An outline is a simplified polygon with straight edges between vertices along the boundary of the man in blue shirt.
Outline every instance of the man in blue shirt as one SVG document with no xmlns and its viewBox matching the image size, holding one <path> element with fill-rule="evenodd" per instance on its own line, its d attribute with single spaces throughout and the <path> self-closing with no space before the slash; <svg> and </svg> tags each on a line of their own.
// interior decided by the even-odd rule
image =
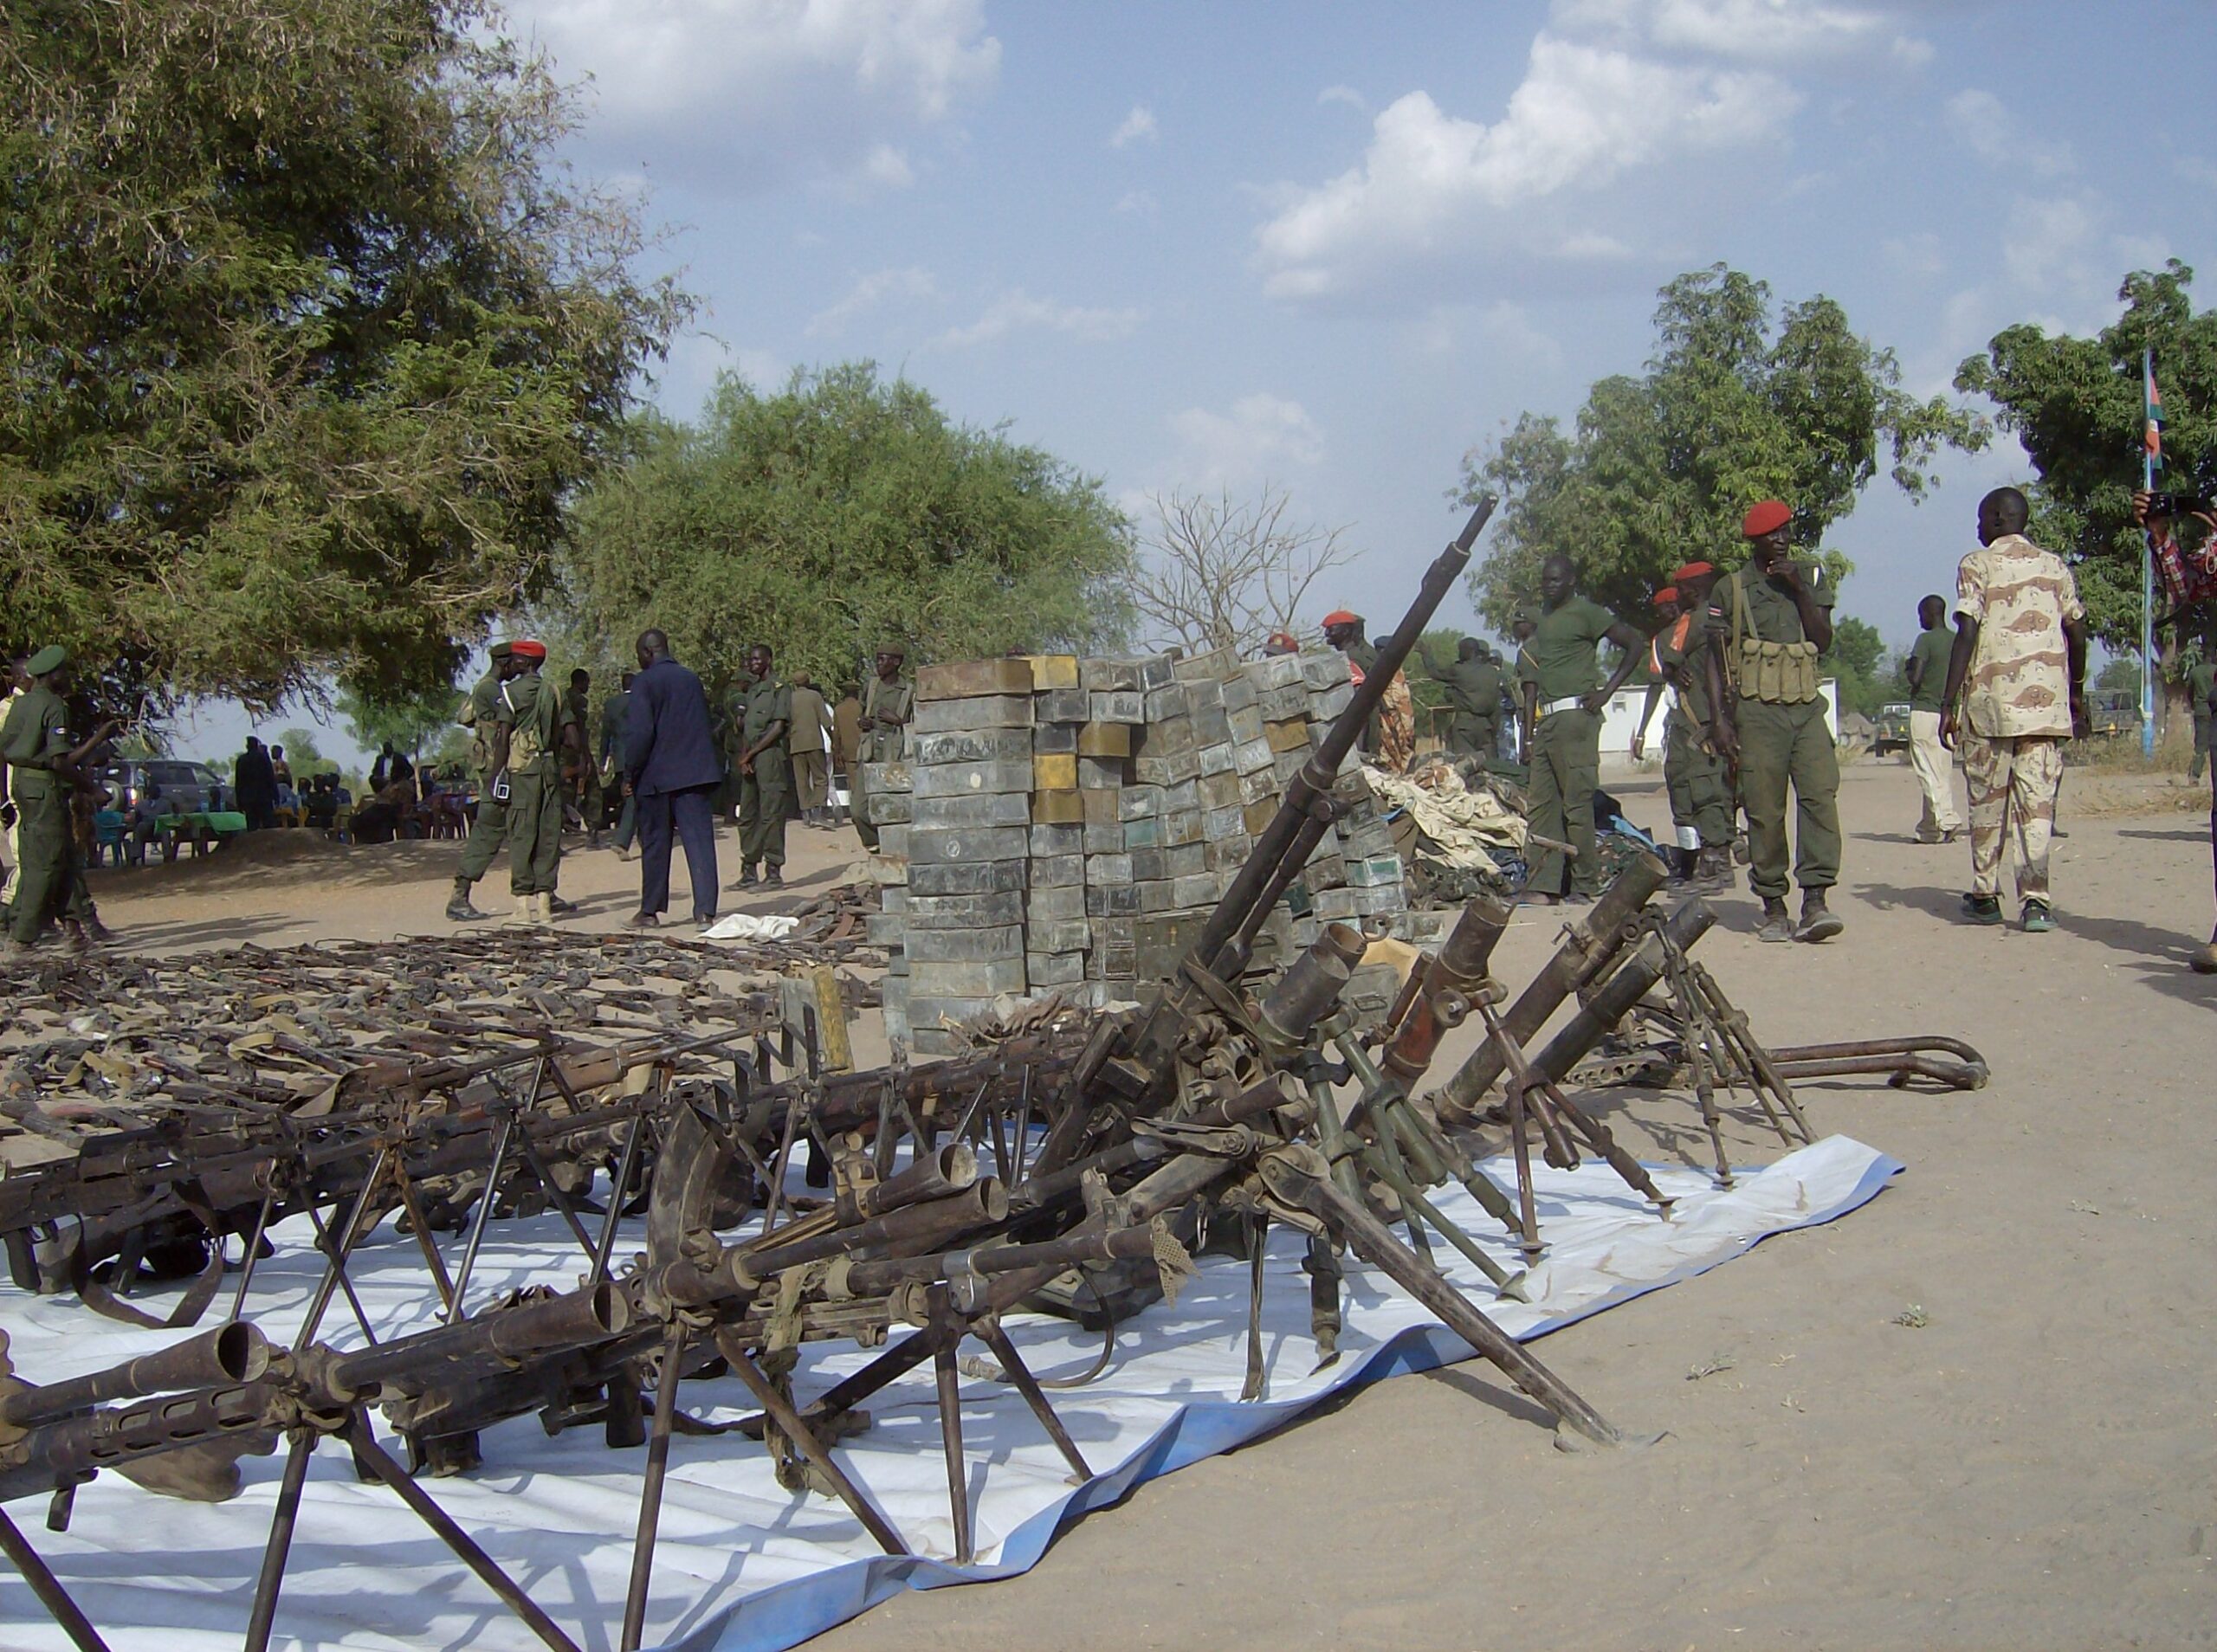
<svg viewBox="0 0 2217 1652">
<path fill-rule="evenodd" d="M 718 887 L 714 842 L 713 795 L 723 778 L 704 688 L 698 676 L 670 657 L 669 640 L 658 629 L 641 634 L 635 649 L 640 669 L 631 684 L 625 729 L 625 765 L 636 800 L 642 863 L 641 910 L 629 921 L 630 927 L 655 927 L 669 905 L 672 834 L 682 842 L 693 887 L 695 920 L 704 928 L 715 919 Z"/>
</svg>

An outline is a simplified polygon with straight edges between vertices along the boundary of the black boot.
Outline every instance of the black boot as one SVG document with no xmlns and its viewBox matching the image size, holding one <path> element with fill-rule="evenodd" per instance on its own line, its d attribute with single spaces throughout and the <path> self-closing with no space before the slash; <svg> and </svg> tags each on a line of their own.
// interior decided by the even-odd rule
<svg viewBox="0 0 2217 1652">
<path fill-rule="evenodd" d="M 445 910 L 445 916 L 449 921 L 462 922 L 482 920 L 486 914 L 473 907 L 470 900 L 471 881 L 466 878 L 457 875 L 454 881 L 452 892 Z"/>
</svg>

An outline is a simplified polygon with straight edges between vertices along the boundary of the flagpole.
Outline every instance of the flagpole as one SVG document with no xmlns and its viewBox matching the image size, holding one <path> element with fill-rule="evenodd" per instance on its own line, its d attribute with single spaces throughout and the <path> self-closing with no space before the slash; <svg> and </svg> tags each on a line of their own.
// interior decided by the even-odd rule
<svg viewBox="0 0 2217 1652">
<path fill-rule="evenodd" d="M 2152 758 L 2155 745 L 2153 651 L 2153 562 L 2152 537 L 2143 530 L 2141 648 L 2142 672 L 2143 757 Z M 2156 454 L 2143 433 L 2143 490 L 2153 492 L 2155 481 Z M 2143 346 L 2143 396 L 2153 383 L 2152 346 Z"/>
</svg>

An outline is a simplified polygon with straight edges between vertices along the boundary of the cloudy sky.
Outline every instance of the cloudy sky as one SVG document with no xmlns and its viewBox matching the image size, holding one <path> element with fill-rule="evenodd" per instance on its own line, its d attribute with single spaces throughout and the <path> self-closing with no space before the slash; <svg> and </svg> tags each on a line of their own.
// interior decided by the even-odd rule
<svg viewBox="0 0 2217 1652">
<path fill-rule="evenodd" d="M 1154 489 L 1283 485 L 1303 515 L 1349 528 L 1363 559 L 1318 601 L 1393 619 L 1457 519 L 1445 498 L 1463 456 L 1527 409 L 1570 416 L 1595 378 L 1640 365 L 1657 288 L 1677 273 L 1722 260 L 1768 281 L 1780 299 L 1832 294 L 1860 332 L 1897 350 L 1910 388 L 1932 394 L 2001 326 L 2024 319 L 2084 332 L 2113 317 L 2120 276 L 2173 255 L 2207 266 L 2217 216 L 2217 124 L 2206 88 L 2217 35 L 2208 0 L 2130 5 L 1760 0 L 1554 0 L 1554 3 L 988 5 L 984 0 L 511 0 L 511 20 L 584 89 L 572 160 L 586 175 L 638 188 L 702 314 L 649 393 L 672 414 L 690 415 L 721 371 L 774 384 L 793 367 L 867 356 L 929 388 L 956 416 L 1052 449 L 1134 503 Z M 1841 604 L 1905 642 L 1916 597 L 1951 574 L 1980 490 L 2025 473 L 2008 441 L 1987 456 L 1943 466 L 1944 486 L 1920 508 L 1876 486 L 1833 539 L 1858 565 Z M 2143 100 L 2151 66 L 2169 89 Z M 1470 618 L 1459 591 L 1443 617 Z"/>
</svg>

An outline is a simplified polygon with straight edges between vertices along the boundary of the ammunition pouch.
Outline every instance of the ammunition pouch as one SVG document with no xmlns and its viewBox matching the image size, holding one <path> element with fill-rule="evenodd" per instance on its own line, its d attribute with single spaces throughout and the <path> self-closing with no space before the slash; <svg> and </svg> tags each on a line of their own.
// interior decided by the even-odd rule
<svg viewBox="0 0 2217 1652">
<path fill-rule="evenodd" d="M 1738 691 L 1743 700 L 1784 704 L 1803 704 L 1819 698 L 1816 645 L 1809 642 L 1776 642 L 1753 637 L 1742 638 L 1739 652 Z"/>
</svg>

